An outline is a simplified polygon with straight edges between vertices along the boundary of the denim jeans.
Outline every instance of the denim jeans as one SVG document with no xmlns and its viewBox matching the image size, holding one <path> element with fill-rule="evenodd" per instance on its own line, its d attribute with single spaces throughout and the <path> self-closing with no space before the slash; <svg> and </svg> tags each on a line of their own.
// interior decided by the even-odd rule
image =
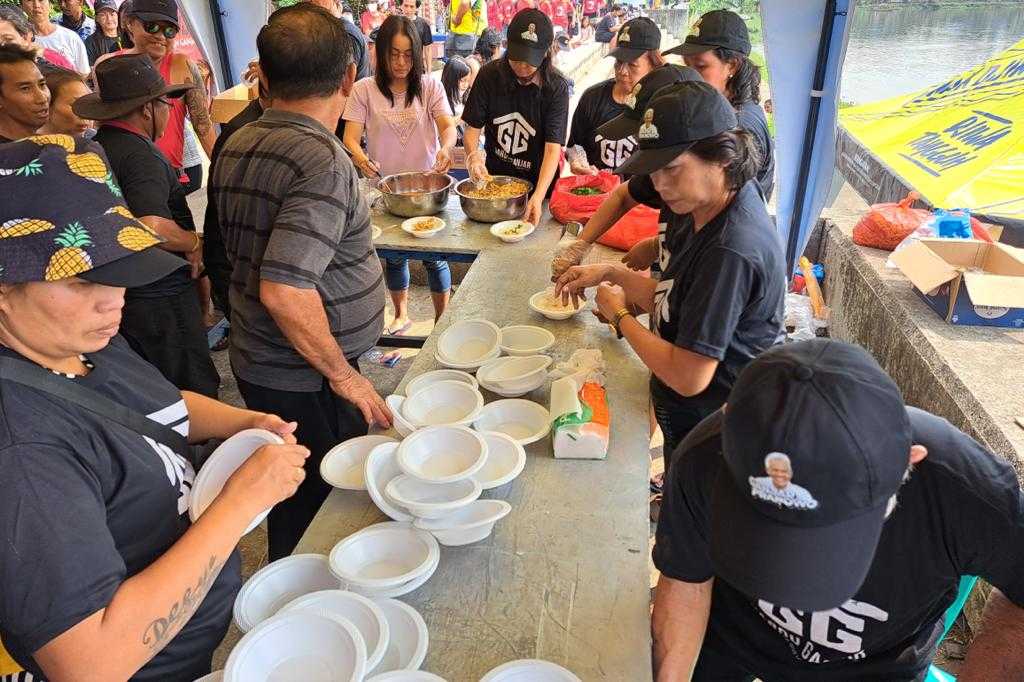
<svg viewBox="0 0 1024 682">
<path fill-rule="evenodd" d="M 423 264 L 427 271 L 429 288 L 432 293 L 445 293 L 451 289 L 451 276 L 448 262 L 443 260 L 423 260 Z M 410 284 L 410 277 L 408 259 L 399 258 L 395 259 L 390 258 L 386 260 L 386 283 L 389 291 L 402 291 L 408 289 Z"/>
</svg>

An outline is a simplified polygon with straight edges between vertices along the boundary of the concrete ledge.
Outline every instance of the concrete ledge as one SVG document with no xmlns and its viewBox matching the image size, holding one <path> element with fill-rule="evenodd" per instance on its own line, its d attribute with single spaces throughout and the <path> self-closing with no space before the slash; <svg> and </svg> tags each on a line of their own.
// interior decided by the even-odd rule
<svg viewBox="0 0 1024 682">
<path fill-rule="evenodd" d="M 850 237 L 854 225 L 868 207 L 848 189 L 825 215 L 819 257 L 826 267 L 826 297 L 832 310 L 831 336 L 859 343 L 869 349 L 900 386 L 907 402 L 945 418 L 1011 463 L 1024 481 L 1024 431 L 1015 422 L 1015 417 L 1024 416 L 1024 391 L 1020 386 L 1024 364 L 1024 331 L 983 327 L 960 327 L 947 324 L 920 300 L 907 279 L 900 272 L 886 268 L 887 252 L 856 246 Z"/>
</svg>

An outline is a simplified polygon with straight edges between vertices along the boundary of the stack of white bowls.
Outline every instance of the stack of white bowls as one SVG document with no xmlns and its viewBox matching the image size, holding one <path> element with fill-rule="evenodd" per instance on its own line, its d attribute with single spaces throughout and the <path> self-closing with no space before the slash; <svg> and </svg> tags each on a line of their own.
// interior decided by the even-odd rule
<svg viewBox="0 0 1024 682">
<path fill-rule="evenodd" d="M 517 356 L 501 357 L 487 362 L 478 369 L 477 378 L 482 387 L 498 395 L 505 397 L 517 397 L 539 388 L 544 384 L 548 376 L 547 369 L 553 362 L 551 357 L 543 355 L 532 355 L 530 356 Z"/>
<path fill-rule="evenodd" d="M 422 390 L 396 402 L 393 396 L 391 405 L 396 406 L 407 428 L 417 429 L 423 427 L 447 425 L 463 425 L 472 423 L 483 408 L 484 400 L 479 390 L 474 386 L 459 380 L 446 380 L 431 384 L 428 390 Z"/>
<path fill-rule="evenodd" d="M 366 676 L 396 671 L 414 671 L 423 663 L 428 647 L 428 633 L 424 620 L 414 608 L 393 599 L 380 596 L 372 598 L 341 589 L 342 583 L 332 571 L 329 558 L 318 554 L 301 554 L 278 560 L 258 571 L 243 586 L 234 605 L 235 622 L 245 635 L 231 652 L 223 676 L 233 682 L 258 682 L 281 679 L 361 681 Z M 380 524 L 374 528 L 400 526 L 418 538 L 436 568 L 439 553 L 437 544 L 429 534 L 412 528 L 407 524 Z M 411 552 L 402 551 L 396 561 L 416 562 Z M 380 566 L 370 572 L 384 573 L 389 569 Z M 384 565 L 389 561 L 386 550 L 382 555 Z M 363 556 L 370 550 L 362 546 Z"/>
<path fill-rule="evenodd" d="M 472 371 L 489 360 L 496 358 L 500 355 L 500 329 L 494 324 L 484 319 L 458 321 L 453 324 L 439 336 L 436 352 L 436 358 L 443 366 L 455 369 Z"/>
<path fill-rule="evenodd" d="M 330 570 L 345 589 L 373 598 L 392 598 L 408 594 L 425 584 L 437 569 L 440 559 L 440 551 L 437 540 L 429 533 L 402 522 L 385 522 L 370 526 L 347 537 L 336 544 L 328 556 Z"/>
</svg>

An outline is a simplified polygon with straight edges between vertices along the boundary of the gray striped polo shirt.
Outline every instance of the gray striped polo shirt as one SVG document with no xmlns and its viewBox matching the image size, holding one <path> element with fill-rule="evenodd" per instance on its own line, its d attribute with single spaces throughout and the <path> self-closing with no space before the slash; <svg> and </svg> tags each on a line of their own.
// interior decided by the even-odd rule
<svg viewBox="0 0 1024 682">
<path fill-rule="evenodd" d="M 313 118 L 269 108 L 259 120 L 239 129 L 226 143 L 211 173 L 210 200 L 216 202 L 228 258 L 232 265 L 230 300 L 232 307 L 230 357 L 234 371 L 244 380 L 268 388 L 290 391 L 319 391 L 324 379 L 296 351 L 259 300 L 261 279 L 320 292 L 332 333 L 349 359 L 357 357 L 375 344 L 382 332 L 385 298 L 382 269 L 372 243 L 368 205 L 358 189 L 356 172 L 336 137 Z"/>
</svg>

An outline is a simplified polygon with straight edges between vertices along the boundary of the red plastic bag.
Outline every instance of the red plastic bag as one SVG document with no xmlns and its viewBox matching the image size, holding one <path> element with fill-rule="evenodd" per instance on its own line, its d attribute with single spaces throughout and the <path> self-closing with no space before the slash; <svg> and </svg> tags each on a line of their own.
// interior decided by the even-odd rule
<svg viewBox="0 0 1024 682">
<path fill-rule="evenodd" d="M 919 197 L 918 192 L 910 192 L 900 203 L 886 203 L 872 205 L 869 210 L 853 228 L 853 242 L 859 245 L 892 251 L 907 237 L 932 217 L 932 213 L 928 210 L 910 208 Z"/>
<path fill-rule="evenodd" d="M 586 222 L 621 182 L 619 177 L 607 171 L 602 171 L 596 175 L 562 177 L 557 180 L 549 205 L 550 212 L 555 219 L 563 223 L 571 221 Z M 628 252 L 638 241 L 658 235 L 658 219 L 659 211 L 640 204 L 624 216 L 598 240 L 600 244 Z M 602 194 L 588 195 L 576 195 L 570 191 L 582 187 L 592 187 L 602 190 Z"/>
<path fill-rule="evenodd" d="M 627 251 L 641 241 L 658 235 L 658 224 L 659 210 L 640 204 L 633 208 L 610 229 L 598 239 L 598 243 L 609 247 Z"/>
<path fill-rule="evenodd" d="M 619 177 L 607 171 L 602 171 L 596 175 L 579 176 L 575 175 L 559 178 L 556 182 L 549 204 L 549 209 L 553 217 L 561 223 L 573 221 L 586 222 L 607 198 L 608 194 L 620 184 Z M 588 187 L 600 190 L 601 194 L 585 195 L 575 195 L 571 190 Z"/>
</svg>

